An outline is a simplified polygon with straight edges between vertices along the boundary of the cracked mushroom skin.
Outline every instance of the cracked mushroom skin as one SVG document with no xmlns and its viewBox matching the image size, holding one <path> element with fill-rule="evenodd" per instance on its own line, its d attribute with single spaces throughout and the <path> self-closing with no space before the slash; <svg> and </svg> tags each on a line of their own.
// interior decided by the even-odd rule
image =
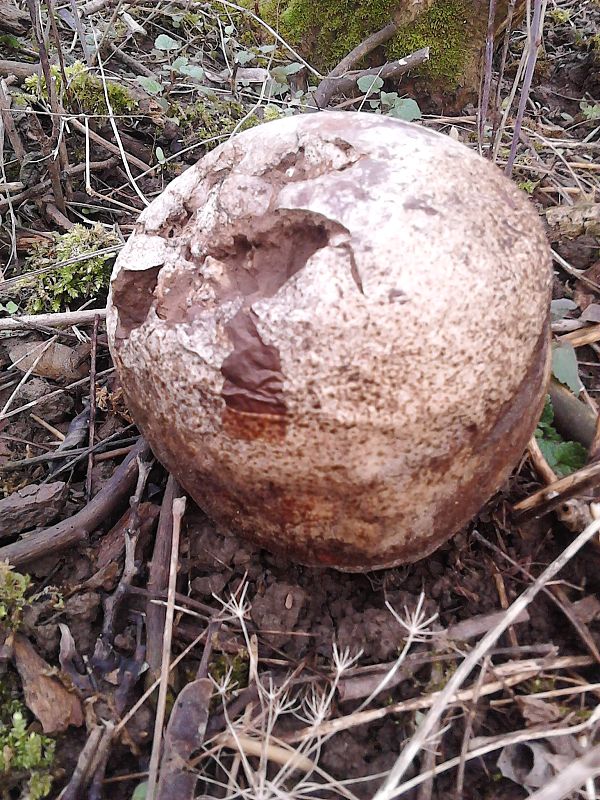
<svg viewBox="0 0 600 800">
<path fill-rule="evenodd" d="M 467 523 L 507 478 L 534 429 L 542 407 L 549 370 L 549 312 L 551 273 L 548 246 L 536 213 L 524 195 L 492 165 L 453 140 L 415 125 L 372 114 L 331 112 L 285 118 L 246 131 L 209 153 L 175 180 L 143 212 L 113 271 L 107 319 L 111 349 L 131 412 L 156 455 L 218 527 L 305 564 L 359 572 L 422 559 Z"/>
</svg>

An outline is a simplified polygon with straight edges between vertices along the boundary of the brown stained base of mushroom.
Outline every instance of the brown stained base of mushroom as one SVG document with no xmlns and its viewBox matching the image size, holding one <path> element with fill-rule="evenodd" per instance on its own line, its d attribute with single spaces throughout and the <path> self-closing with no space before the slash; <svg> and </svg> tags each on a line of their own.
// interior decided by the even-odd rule
<svg viewBox="0 0 600 800">
<path fill-rule="evenodd" d="M 506 479 L 502 471 L 507 461 L 505 448 L 512 447 L 515 459 L 522 451 L 526 442 L 515 442 L 511 436 L 517 422 L 530 417 L 532 425 L 542 409 L 530 407 L 532 387 L 538 387 L 545 379 L 548 366 L 548 338 L 545 332 L 541 336 L 537 359 L 532 363 L 509 407 L 501 409 L 487 432 L 478 431 L 473 438 L 472 446 L 475 451 L 479 447 L 484 453 L 480 473 L 474 477 L 472 484 L 463 486 L 461 491 L 462 503 L 446 511 L 443 517 L 432 526 L 432 533 L 429 539 L 415 543 L 409 542 L 396 552 L 387 554 L 385 567 L 423 559 L 439 546 L 438 528 L 456 531 L 466 516 L 465 503 L 470 510 L 468 515 L 473 516 L 479 511 L 480 500 L 472 501 L 472 487 L 480 486 L 483 475 L 488 483 L 494 481 L 495 489 Z M 269 539 L 264 541 L 257 537 L 255 529 L 243 529 L 243 535 L 256 545 L 262 546 L 288 559 L 315 566 L 326 567 L 331 564 L 346 572 L 365 571 L 364 555 L 346 542 L 331 540 L 327 542 L 313 541 L 307 546 L 295 550 L 292 543 L 279 544 L 277 540 Z M 214 508 L 216 518 L 222 520 L 229 511 L 225 504 L 228 500 L 227 487 L 219 486 L 220 476 L 205 475 L 199 488 L 189 485 L 183 487 L 200 496 L 208 495 L 205 509 L 209 517 Z M 284 504 L 275 505 L 277 499 L 272 495 L 261 497 L 257 492 L 253 502 L 276 508 L 281 515 L 277 523 L 284 526 L 293 502 L 291 498 Z M 227 529 L 235 531 L 245 524 L 236 512 L 232 510 Z M 347 501 L 349 509 L 357 499 L 348 497 Z M 372 564 L 371 569 L 382 568 L 376 564 Z M 445 469 L 445 465 L 439 464 L 439 470 Z"/>
<path fill-rule="evenodd" d="M 115 513 L 119 506 L 130 494 L 138 473 L 138 457 L 142 458 L 148 449 L 146 444 L 142 438 L 125 460 L 115 471 L 112 477 L 89 503 L 79 512 L 72 517 L 62 521 L 51 527 L 13 543 L 0 548 L 0 560 L 6 560 L 14 566 L 20 567 L 52 553 L 61 552 L 68 548 L 86 541 L 89 534 L 101 526 L 111 514 Z"/>
</svg>

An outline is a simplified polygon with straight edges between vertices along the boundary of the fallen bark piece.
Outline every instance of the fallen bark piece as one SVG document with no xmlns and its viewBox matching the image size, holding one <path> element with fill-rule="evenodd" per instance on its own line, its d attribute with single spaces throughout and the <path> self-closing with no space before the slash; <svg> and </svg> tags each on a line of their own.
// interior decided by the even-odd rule
<svg viewBox="0 0 600 800">
<path fill-rule="evenodd" d="M 68 492 L 68 485 L 61 481 L 40 485 L 32 484 L 14 492 L 0 501 L 0 539 L 14 536 L 24 531 L 49 524 L 58 516 L 64 507 Z"/>
<path fill-rule="evenodd" d="M 0 30 L 18 36 L 24 35 L 30 27 L 30 19 L 28 14 L 18 6 L 15 0 L 0 0 Z"/>
<path fill-rule="evenodd" d="M 80 727 L 84 720 L 82 705 L 78 697 L 67 690 L 58 677 L 52 674 L 52 668 L 38 653 L 26 637 L 21 634 L 15 634 L 13 652 L 14 663 L 21 679 L 26 705 L 42 725 L 45 734 L 54 734 L 64 731 L 70 726 Z"/>
</svg>

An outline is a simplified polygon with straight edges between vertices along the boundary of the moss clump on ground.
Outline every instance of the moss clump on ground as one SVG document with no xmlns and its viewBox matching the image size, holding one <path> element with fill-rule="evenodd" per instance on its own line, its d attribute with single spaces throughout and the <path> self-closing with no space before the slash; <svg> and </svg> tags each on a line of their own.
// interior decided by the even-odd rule
<svg viewBox="0 0 600 800">
<path fill-rule="evenodd" d="M 15 674 L 5 670 L 0 684 L 0 797 L 16 797 L 15 791 L 19 791 L 19 797 L 28 800 L 40 800 L 49 794 L 52 783 L 51 768 L 54 756 L 54 740 L 28 729 L 28 712 L 20 699 L 20 692 Z M 23 608 L 30 602 L 26 596 L 30 584 L 30 578 L 13 570 L 8 562 L 0 561 L 0 624 L 13 633 L 21 626 Z"/>
<path fill-rule="evenodd" d="M 241 103 L 233 100 L 219 98 L 215 95 L 210 95 L 185 107 L 178 104 L 172 108 L 171 115 L 179 120 L 179 124 L 186 139 L 203 140 L 215 140 L 206 142 L 205 148 L 207 152 L 217 146 L 236 130 L 241 131 L 259 125 L 261 121 L 254 113 L 244 120 L 248 112 Z"/>
<path fill-rule="evenodd" d="M 76 224 L 66 234 L 54 236 L 51 240 L 34 246 L 26 262 L 26 271 L 32 271 L 84 256 L 88 257 L 65 264 L 35 277 L 27 303 L 27 313 L 37 313 L 64 310 L 75 301 L 89 298 L 108 288 L 115 252 L 101 253 L 96 252 L 108 248 L 113 248 L 121 242 L 114 233 L 98 224 L 91 228 Z"/>
<path fill-rule="evenodd" d="M 472 69 L 471 62 L 478 54 L 478 50 L 483 41 L 486 22 L 470 0 L 437 0 L 413 19 L 409 18 L 413 13 L 402 0 L 365 0 L 357 4 L 348 0 L 335 0 L 327 4 L 315 4 L 308 0 L 289 0 L 286 4 L 276 0 L 265 0 L 260 6 L 261 14 L 266 21 L 279 27 L 280 34 L 299 49 L 322 71 L 328 71 L 369 35 L 383 27 L 394 19 L 401 21 L 398 32 L 385 48 L 389 60 L 405 56 L 424 47 L 430 47 L 430 61 L 414 72 L 419 76 L 430 80 L 450 90 L 470 82 Z"/>
<path fill-rule="evenodd" d="M 401 28 L 392 40 L 388 49 L 388 57 L 393 58 L 400 58 L 424 47 L 430 46 L 430 61 L 419 70 L 419 74 L 446 81 L 450 85 L 458 82 L 465 68 L 469 53 L 467 46 L 467 20 L 469 12 L 466 4 L 458 0 L 439 0 L 433 6 L 422 14 L 413 22 Z"/>
<path fill-rule="evenodd" d="M 88 71 L 87 67 L 80 60 L 71 65 L 66 67 L 67 86 L 63 86 L 63 80 L 60 68 L 54 65 L 49 68 L 58 94 L 67 110 L 73 112 L 99 116 L 108 115 L 108 111 L 103 84 L 99 78 Z M 106 81 L 106 91 L 113 114 L 117 116 L 124 115 L 135 110 L 137 106 L 137 102 L 125 87 L 113 81 Z M 48 100 L 48 94 L 45 77 L 36 74 L 27 78 L 25 82 L 25 86 L 29 92 L 41 99 Z"/>
<path fill-rule="evenodd" d="M 249 663 L 248 656 L 244 653 L 233 655 L 223 653 L 215 656 L 210 663 L 209 668 L 209 673 L 215 682 L 219 684 L 227 683 L 229 689 L 234 689 L 238 690 L 244 688 L 248 685 L 249 671 Z"/>
</svg>

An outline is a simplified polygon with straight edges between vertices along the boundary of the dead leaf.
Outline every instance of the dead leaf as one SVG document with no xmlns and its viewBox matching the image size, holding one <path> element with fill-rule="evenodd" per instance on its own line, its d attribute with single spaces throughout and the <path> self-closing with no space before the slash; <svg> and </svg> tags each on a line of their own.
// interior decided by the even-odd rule
<svg viewBox="0 0 600 800">
<path fill-rule="evenodd" d="M 589 322 L 594 323 L 600 322 L 600 304 L 592 303 L 587 306 L 583 312 L 580 317 L 581 321 Z"/>
<path fill-rule="evenodd" d="M 529 742 L 507 746 L 503 748 L 498 759 L 497 766 L 503 776 L 530 791 L 537 789 L 549 782 L 554 775 L 554 770 L 548 759 L 548 751 L 546 745 L 542 742 Z"/>
<path fill-rule="evenodd" d="M 164 740 L 164 751 L 161 763 L 157 800 L 193 800 L 198 775 L 189 769 L 189 761 L 193 753 L 202 747 L 209 714 L 209 707 L 212 691 L 212 685 L 209 679 L 204 678 L 193 681 L 185 686 L 178 696 L 172 710 Z"/>
<path fill-rule="evenodd" d="M 82 353 L 75 349 L 55 341 L 48 344 L 48 342 L 27 340 L 17 342 L 8 347 L 8 354 L 13 364 L 23 373 L 32 368 L 32 374 L 53 380 L 59 380 L 69 383 L 73 382 L 87 375 L 88 368 L 82 361 Z"/>
<path fill-rule="evenodd" d="M 578 757 L 582 749 L 574 735 L 566 735 L 534 742 L 524 742 L 513 745 L 509 745 L 503 748 L 498 759 L 497 765 L 503 776 L 525 788 L 530 793 L 547 784 L 555 775 L 560 774 L 571 761 Z"/>
<path fill-rule="evenodd" d="M 572 609 L 577 620 L 584 625 L 591 623 L 600 617 L 600 601 L 595 594 L 590 594 L 582 599 L 573 603 L 572 604 Z"/>
<path fill-rule="evenodd" d="M 82 706 L 78 697 L 66 689 L 57 676 L 52 674 L 52 668 L 38 653 L 26 637 L 16 633 L 14 640 L 13 655 L 15 666 L 21 679 L 26 705 L 42 725 L 44 733 L 53 734 L 65 731 L 70 725 L 81 726 L 84 720 Z"/>
<path fill-rule="evenodd" d="M 579 279 L 575 285 L 574 300 L 583 311 L 596 299 L 593 288 Z M 595 284 L 600 285 L 600 259 L 582 273 L 586 278 Z"/>
<path fill-rule="evenodd" d="M 561 717 L 561 711 L 555 706 L 537 698 L 524 696 L 516 698 L 517 703 L 528 726 L 532 726 L 554 722 Z"/>
</svg>

